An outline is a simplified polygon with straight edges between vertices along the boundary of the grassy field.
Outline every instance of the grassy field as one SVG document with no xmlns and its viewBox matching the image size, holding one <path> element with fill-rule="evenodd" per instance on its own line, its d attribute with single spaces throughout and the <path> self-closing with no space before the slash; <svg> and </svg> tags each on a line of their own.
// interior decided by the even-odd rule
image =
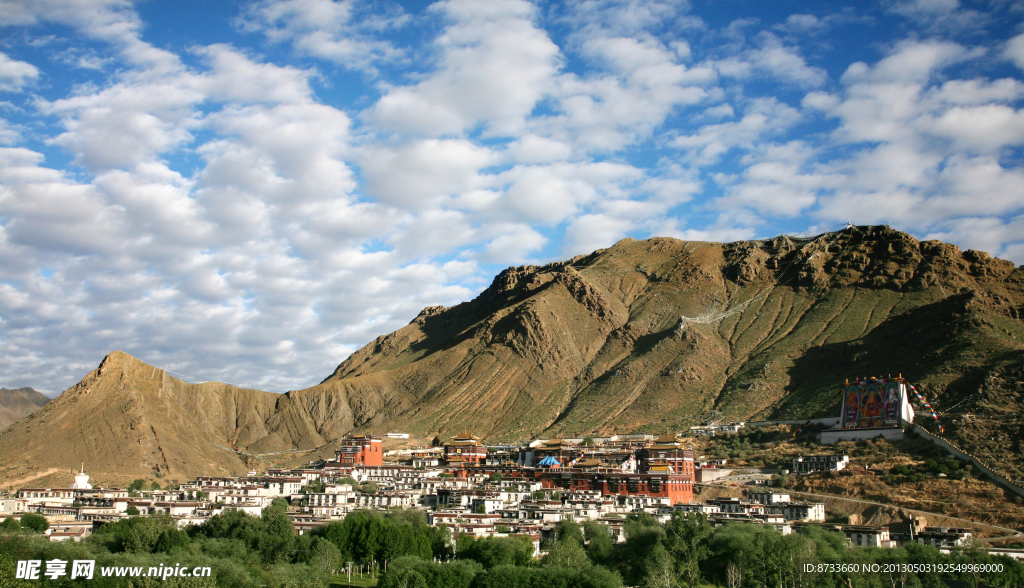
<svg viewBox="0 0 1024 588">
<path fill-rule="evenodd" d="M 332 579 L 330 586 L 346 587 L 350 586 L 357 587 L 377 587 L 377 579 L 372 579 L 367 576 L 361 578 L 357 575 L 353 575 L 350 585 L 349 583 L 347 575 L 340 575 Z"/>
</svg>

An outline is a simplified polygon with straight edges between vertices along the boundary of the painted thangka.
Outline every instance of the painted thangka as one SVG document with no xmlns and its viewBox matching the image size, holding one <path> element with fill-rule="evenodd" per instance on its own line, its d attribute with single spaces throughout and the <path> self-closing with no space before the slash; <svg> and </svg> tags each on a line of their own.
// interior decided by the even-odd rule
<svg viewBox="0 0 1024 588">
<path fill-rule="evenodd" d="M 843 389 L 843 403 L 840 426 L 844 428 L 868 428 L 899 427 L 913 420 L 914 412 L 907 399 L 907 382 L 901 378 L 893 379 L 886 378 L 851 382 Z"/>
</svg>

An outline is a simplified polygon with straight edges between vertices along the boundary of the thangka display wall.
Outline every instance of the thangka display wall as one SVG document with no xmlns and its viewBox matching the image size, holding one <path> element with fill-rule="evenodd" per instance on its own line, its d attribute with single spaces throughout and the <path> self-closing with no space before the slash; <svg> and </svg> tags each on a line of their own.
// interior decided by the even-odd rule
<svg viewBox="0 0 1024 588">
<path fill-rule="evenodd" d="M 907 397 L 907 381 L 899 377 L 895 379 L 887 378 L 848 383 L 844 388 L 840 427 L 845 428 L 868 428 L 899 427 L 913 420 L 914 412 Z"/>
</svg>

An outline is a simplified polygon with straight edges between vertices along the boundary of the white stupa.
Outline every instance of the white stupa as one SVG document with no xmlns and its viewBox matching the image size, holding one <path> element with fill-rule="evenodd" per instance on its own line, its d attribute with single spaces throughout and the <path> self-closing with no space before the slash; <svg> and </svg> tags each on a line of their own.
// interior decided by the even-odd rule
<svg viewBox="0 0 1024 588">
<path fill-rule="evenodd" d="M 74 475 L 75 483 L 70 487 L 73 489 L 92 489 L 92 485 L 88 483 L 90 476 L 84 472 L 84 462 L 83 462 L 79 473 Z"/>
</svg>

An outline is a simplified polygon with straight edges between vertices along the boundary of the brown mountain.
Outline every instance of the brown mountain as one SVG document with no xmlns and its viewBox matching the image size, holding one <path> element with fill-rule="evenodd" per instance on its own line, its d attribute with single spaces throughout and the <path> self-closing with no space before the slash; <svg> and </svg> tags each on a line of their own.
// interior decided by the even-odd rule
<svg viewBox="0 0 1024 588">
<path fill-rule="evenodd" d="M 508 268 L 474 300 L 450 308 L 428 307 L 406 327 L 380 337 L 346 359 L 318 386 L 280 396 L 216 383 L 187 384 L 122 353 L 113 353 L 84 381 L 0 437 L 0 480 L 26 475 L 28 467 L 84 460 L 106 476 L 157 475 L 180 479 L 201 473 L 238 472 L 261 462 L 286 460 L 285 450 L 320 448 L 319 455 L 329 454 L 336 438 L 349 431 L 403 431 L 426 437 L 450 435 L 467 429 L 492 441 L 601 432 L 677 430 L 710 418 L 803 418 L 834 405 L 836 386 L 848 377 L 903 373 L 941 410 L 951 409 L 946 428 L 955 441 L 1002 463 L 1019 476 L 1020 456 L 1005 458 L 1003 451 L 1024 438 L 1019 401 L 1024 376 L 1024 269 L 982 253 L 934 241 L 922 242 L 887 227 L 851 227 L 811 239 L 780 238 L 726 244 L 677 241 L 673 239 L 625 240 L 608 249 L 549 265 Z"/>
<path fill-rule="evenodd" d="M 343 385 L 318 386 L 318 394 L 304 394 L 300 405 L 291 394 L 282 395 L 212 382 L 197 384 L 186 383 L 123 352 L 116 351 L 107 356 L 98 368 L 46 406 L 10 427 L 0 438 L 0 479 L 7 485 L 71 483 L 69 471 L 83 461 L 95 479 L 107 483 L 125 483 L 137 478 L 186 480 L 198 475 L 239 474 L 262 463 L 254 454 L 283 452 L 322 446 L 332 439 L 352 429 L 353 419 Z"/>
<path fill-rule="evenodd" d="M 29 387 L 13 389 L 0 388 L 0 432 L 11 424 L 33 412 L 51 400 L 50 398 Z"/>
</svg>

